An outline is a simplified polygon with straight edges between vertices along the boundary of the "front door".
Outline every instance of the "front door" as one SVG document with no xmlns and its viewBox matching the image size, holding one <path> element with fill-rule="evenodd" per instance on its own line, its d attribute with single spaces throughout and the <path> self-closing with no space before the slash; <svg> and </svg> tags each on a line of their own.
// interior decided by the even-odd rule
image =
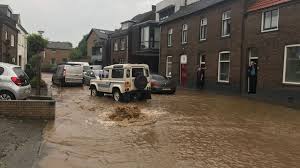
<svg viewBox="0 0 300 168">
<path fill-rule="evenodd" d="M 257 86 L 258 67 L 258 57 L 249 57 L 249 67 L 251 67 L 251 64 L 254 63 L 256 67 L 256 71 L 254 76 L 254 74 L 251 74 L 251 69 L 252 68 L 248 69 L 248 93 L 256 94 Z"/>
<path fill-rule="evenodd" d="M 188 76 L 187 72 L 188 74 L 187 69 L 187 55 L 181 55 L 180 64 L 180 85 L 183 87 L 185 87 L 187 83 L 187 74 Z"/>
</svg>

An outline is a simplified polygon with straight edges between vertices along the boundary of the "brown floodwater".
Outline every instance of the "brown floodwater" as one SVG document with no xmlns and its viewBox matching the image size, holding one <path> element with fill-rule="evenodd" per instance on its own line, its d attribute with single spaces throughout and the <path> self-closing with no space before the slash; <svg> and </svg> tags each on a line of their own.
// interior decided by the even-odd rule
<svg viewBox="0 0 300 168">
<path fill-rule="evenodd" d="M 44 131 L 44 141 L 40 153 L 41 158 L 35 165 L 39 168 L 168 168 L 190 168 L 194 167 L 213 168 L 291 168 L 300 167 L 300 111 L 281 106 L 269 104 L 235 96 L 225 96 L 204 92 L 180 90 L 174 95 L 153 95 L 153 99 L 146 102 L 135 102 L 131 104 L 139 107 L 144 117 L 136 120 L 119 122 L 110 120 L 109 117 L 116 107 L 122 105 L 113 101 L 109 96 L 96 98 L 90 97 L 88 87 L 76 87 L 62 88 L 52 87 L 53 95 L 57 101 L 56 122 L 49 123 Z M 51 75 L 44 75 L 48 82 Z"/>
</svg>

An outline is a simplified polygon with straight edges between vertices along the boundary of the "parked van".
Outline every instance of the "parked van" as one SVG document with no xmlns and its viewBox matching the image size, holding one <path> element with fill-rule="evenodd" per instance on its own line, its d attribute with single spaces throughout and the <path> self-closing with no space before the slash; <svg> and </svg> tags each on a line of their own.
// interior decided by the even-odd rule
<svg viewBox="0 0 300 168">
<path fill-rule="evenodd" d="M 90 66 L 88 62 L 67 62 L 67 64 L 74 65 L 79 65 L 83 67 L 83 71 L 84 73 L 87 69 L 88 71 Z"/>
<path fill-rule="evenodd" d="M 75 64 L 60 64 L 62 65 L 58 65 L 57 68 L 56 72 L 53 74 L 52 78 L 52 82 L 55 84 L 61 85 L 63 86 L 67 84 L 83 84 L 83 68 L 81 65 Z"/>
<path fill-rule="evenodd" d="M 20 66 L 4 63 L 0 62 L 0 100 L 20 100 L 25 99 L 29 97 L 31 93 L 31 87 L 28 76 L 26 74 L 21 68 Z"/>
</svg>

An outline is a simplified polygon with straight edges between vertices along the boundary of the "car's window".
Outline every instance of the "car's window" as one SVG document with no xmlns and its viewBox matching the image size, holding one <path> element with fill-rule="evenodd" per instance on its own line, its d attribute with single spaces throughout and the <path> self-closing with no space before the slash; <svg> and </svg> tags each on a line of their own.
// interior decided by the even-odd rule
<svg viewBox="0 0 300 168">
<path fill-rule="evenodd" d="M 164 80 L 166 80 L 166 77 L 159 75 L 152 75 L 152 79 L 159 81 Z"/>
<path fill-rule="evenodd" d="M 22 67 L 17 67 L 13 68 L 13 70 L 17 76 L 19 78 L 29 80 L 29 78 L 26 74 L 21 68 Z"/>
<path fill-rule="evenodd" d="M 144 75 L 144 68 L 132 68 L 132 77 L 136 77 L 140 75 Z"/>
<path fill-rule="evenodd" d="M 0 74 L 1 76 L 4 72 L 4 68 L 2 67 L 0 67 Z"/>
<path fill-rule="evenodd" d="M 146 77 L 149 77 L 150 73 L 149 75 L 149 70 L 147 69 L 145 69 L 145 73 Z"/>
<path fill-rule="evenodd" d="M 128 68 L 126 71 L 126 78 L 130 78 L 130 70 Z"/>
<path fill-rule="evenodd" d="M 124 74 L 124 69 L 113 69 L 112 72 L 112 78 L 123 78 Z"/>
</svg>

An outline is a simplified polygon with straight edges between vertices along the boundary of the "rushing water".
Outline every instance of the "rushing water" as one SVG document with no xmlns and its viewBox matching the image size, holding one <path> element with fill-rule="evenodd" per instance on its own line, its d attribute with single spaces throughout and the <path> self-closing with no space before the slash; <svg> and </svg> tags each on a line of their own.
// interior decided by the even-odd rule
<svg viewBox="0 0 300 168">
<path fill-rule="evenodd" d="M 238 97 L 216 95 L 204 92 L 180 91 L 175 95 L 154 95 L 152 100 L 145 102 L 137 102 L 133 103 L 141 108 L 143 113 L 146 117 L 134 122 L 116 122 L 109 120 L 108 115 L 113 112 L 114 107 L 122 104 L 113 102 L 110 96 L 93 98 L 89 96 L 88 87 L 81 87 L 61 88 L 53 87 L 53 94 L 57 101 L 56 119 L 54 123 L 49 123 L 44 133 L 44 142 L 41 152 L 41 157 L 36 166 L 42 168 L 107 168 L 190 168 L 194 167 L 213 168 L 250 168 L 254 167 L 263 168 L 294 168 L 300 166 L 300 111 L 276 105 L 267 104 Z M 50 75 L 43 76 L 49 81 Z"/>
</svg>

